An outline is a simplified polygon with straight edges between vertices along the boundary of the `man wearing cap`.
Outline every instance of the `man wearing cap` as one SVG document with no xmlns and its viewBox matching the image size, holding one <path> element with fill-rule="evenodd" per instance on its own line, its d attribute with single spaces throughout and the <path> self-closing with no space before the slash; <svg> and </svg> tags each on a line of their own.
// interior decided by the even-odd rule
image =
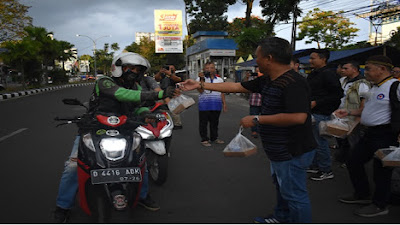
<svg viewBox="0 0 400 225">
<path fill-rule="evenodd" d="M 368 58 L 365 68 L 365 77 L 374 85 L 366 95 L 364 108 L 350 110 L 342 109 L 335 112 L 340 117 L 349 116 L 361 116 L 361 124 L 367 127 L 365 135 L 356 146 L 347 164 L 349 175 L 354 189 L 354 193 L 340 198 L 339 201 L 350 204 L 365 204 L 367 205 L 356 210 L 354 214 L 365 217 L 371 217 L 388 214 L 388 202 L 390 197 L 392 167 L 383 167 L 382 162 L 378 159 L 374 157 L 374 153 L 379 149 L 397 145 L 398 131 L 394 131 L 391 124 L 393 124 L 392 112 L 389 92 L 392 84 L 397 81 L 391 75 L 392 62 L 387 56 L 377 55 Z M 371 198 L 370 186 L 365 168 L 365 164 L 371 160 L 373 157 L 373 173 L 375 186 L 375 190 Z M 395 97 L 398 102 L 400 98 L 400 87 L 396 89 Z"/>
</svg>

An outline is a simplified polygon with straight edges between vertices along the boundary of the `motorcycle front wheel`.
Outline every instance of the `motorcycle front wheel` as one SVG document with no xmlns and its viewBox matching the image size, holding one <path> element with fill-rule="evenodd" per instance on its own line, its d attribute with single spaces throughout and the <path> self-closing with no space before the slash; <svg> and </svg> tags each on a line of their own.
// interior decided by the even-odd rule
<svg viewBox="0 0 400 225">
<path fill-rule="evenodd" d="M 149 153 L 146 161 L 150 177 L 153 181 L 154 183 L 158 185 L 162 185 L 166 181 L 168 173 L 168 154 L 166 154 L 162 156 L 156 155 L 153 151 L 149 150 Z"/>
</svg>

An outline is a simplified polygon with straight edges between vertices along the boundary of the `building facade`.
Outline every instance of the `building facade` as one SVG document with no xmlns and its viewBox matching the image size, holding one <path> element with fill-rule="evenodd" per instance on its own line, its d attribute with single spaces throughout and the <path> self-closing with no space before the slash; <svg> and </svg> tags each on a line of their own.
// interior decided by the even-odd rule
<svg viewBox="0 0 400 225">
<path fill-rule="evenodd" d="M 152 41 L 155 41 L 155 34 L 151 32 L 135 32 L 135 42 L 139 45 L 142 38 L 146 38 Z"/>
<path fill-rule="evenodd" d="M 234 60 L 236 55 L 237 45 L 233 39 L 227 39 L 228 33 L 223 31 L 199 31 L 192 35 L 196 42 L 196 44 L 188 48 L 186 54 L 187 65 L 189 73 L 189 77 L 192 79 L 196 79 L 199 73 L 199 72 L 203 71 L 204 64 L 208 61 L 211 61 L 215 63 L 218 74 L 223 78 L 234 78 Z"/>
<path fill-rule="evenodd" d="M 386 7 L 366 13 L 359 15 L 359 17 L 371 20 L 370 21 L 369 38 L 368 42 L 374 45 L 382 44 L 388 40 L 394 35 L 397 30 L 397 27 L 400 27 L 400 5 L 387 5 Z"/>
</svg>

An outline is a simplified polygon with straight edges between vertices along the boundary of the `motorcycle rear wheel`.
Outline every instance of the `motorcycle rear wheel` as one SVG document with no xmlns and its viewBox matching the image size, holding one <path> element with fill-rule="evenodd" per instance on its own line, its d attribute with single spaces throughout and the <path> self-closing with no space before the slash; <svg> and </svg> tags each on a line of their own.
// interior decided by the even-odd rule
<svg viewBox="0 0 400 225">
<path fill-rule="evenodd" d="M 147 160 L 147 165 L 150 177 L 153 181 L 154 183 L 158 185 L 162 185 L 166 181 L 168 174 L 168 155 L 166 154 L 162 156 L 160 156 L 156 154 L 152 151 L 150 149 L 149 154 Z"/>
</svg>

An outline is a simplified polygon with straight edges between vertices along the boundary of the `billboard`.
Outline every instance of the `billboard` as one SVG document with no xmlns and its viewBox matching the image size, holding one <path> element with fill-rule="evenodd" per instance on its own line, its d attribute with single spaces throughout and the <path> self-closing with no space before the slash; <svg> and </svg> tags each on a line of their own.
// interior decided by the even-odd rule
<svg viewBox="0 0 400 225">
<path fill-rule="evenodd" d="M 155 53 L 183 53 L 182 28 L 182 10 L 154 10 L 155 32 Z"/>
</svg>

